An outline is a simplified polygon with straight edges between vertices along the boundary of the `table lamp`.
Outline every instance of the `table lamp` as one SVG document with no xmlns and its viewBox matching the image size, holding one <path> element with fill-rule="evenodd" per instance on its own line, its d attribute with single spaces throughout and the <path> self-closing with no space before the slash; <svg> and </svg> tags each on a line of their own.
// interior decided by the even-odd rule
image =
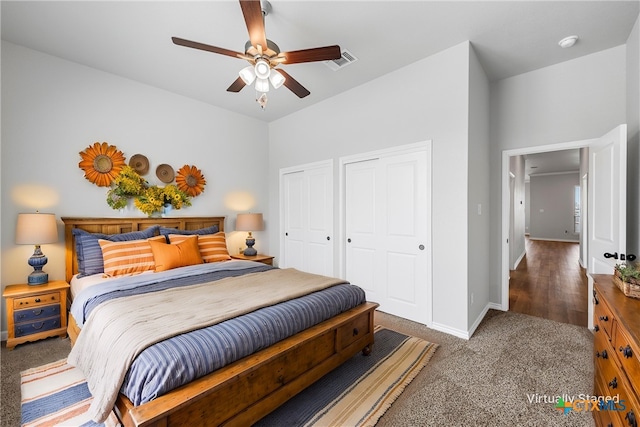
<svg viewBox="0 0 640 427">
<path fill-rule="evenodd" d="M 28 262 L 34 269 L 28 276 L 28 285 L 40 285 L 48 283 L 48 274 L 41 270 L 48 261 L 47 257 L 42 253 L 40 245 L 54 243 L 58 241 L 58 233 L 55 215 L 47 213 L 19 213 L 18 217 L 16 231 L 16 244 L 30 244 L 35 245 L 35 250 Z"/>
<path fill-rule="evenodd" d="M 236 231 L 248 231 L 248 235 L 246 239 L 246 243 L 247 247 L 243 253 L 246 256 L 257 256 L 257 251 L 252 247 L 255 243 L 255 239 L 252 235 L 252 231 L 260 231 L 264 230 L 264 225 L 262 213 L 249 213 L 245 214 L 238 214 L 236 222 Z"/>
</svg>

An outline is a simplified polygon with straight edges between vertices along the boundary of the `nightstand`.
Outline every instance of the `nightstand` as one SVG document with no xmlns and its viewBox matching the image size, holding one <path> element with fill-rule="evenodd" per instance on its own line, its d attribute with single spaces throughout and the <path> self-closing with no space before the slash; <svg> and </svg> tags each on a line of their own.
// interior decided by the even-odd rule
<svg viewBox="0 0 640 427">
<path fill-rule="evenodd" d="M 231 258 L 241 260 L 246 260 L 258 262 L 268 265 L 273 265 L 273 256 L 264 255 L 262 254 L 258 254 L 254 256 L 246 256 L 243 254 L 238 254 L 234 255 L 231 255 L 230 254 Z"/>
<path fill-rule="evenodd" d="M 19 284 L 7 286 L 2 294 L 6 301 L 6 310 L 8 330 L 7 348 L 12 349 L 17 345 L 30 341 L 34 341 L 57 335 L 64 339 L 67 333 L 67 293 L 70 285 L 64 281 L 50 281 L 44 285 L 35 285 Z"/>
</svg>

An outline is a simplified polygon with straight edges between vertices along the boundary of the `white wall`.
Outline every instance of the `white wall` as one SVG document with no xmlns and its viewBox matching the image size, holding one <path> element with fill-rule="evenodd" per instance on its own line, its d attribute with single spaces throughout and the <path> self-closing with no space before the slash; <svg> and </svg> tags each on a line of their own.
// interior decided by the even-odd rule
<svg viewBox="0 0 640 427">
<path fill-rule="evenodd" d="M 268 147 L 267 124 L 225 110 L 2 41 L 2 60 L 1 231 L 1 285 L 24 283 L 31 268 L 26 262 L 33 252 L 33 246 L 15 246 L 14 231 L 18 213 L 39 210 L 55 213 L 58 218 L 65 216 L 119 216 L 105 202 L 105 191 L 86 180 L 78 166 L 80 152 L 97 140 L 116 145 L 128 158 L 137 152 L 149 157 L 151 167 L 146 179 L 157 184 L 155 166 L 167 162 L 176 170 L 185 164 L 194 164 L 202 170 L 207 181 L 204 193 L 193 200 L 193 206 L 173 213 L 186 216 L 225 215 L 231 251 L 243 244 L 245 234 L 233 232 L 236 211 L 267 211 L 268 184 L 266 180 Z M 42 246 L 49 260 L 44 269 L 52 280 L 64 280 L 64 258 L 62 224 L 59 220 L 60 243 Z M 266 232 L 256 233 L 256 249 L 269 252 L 269 244 Z M 6 330 L 5 315 L 2 315 L 2 331 Z M 266 215 L 267 229 L 271 219 Z"/>
<path fill-rule="evenodd" d="M 509 245 L 509 269 L 516 269 L 517 263 L 521 260 L 525 253 L 526 212 L 525 211 L 526 200 L 525 187 L 525 159 L 523 155 L 510 156 L 510 162 L 509 171 L 514 175 L 513 184 L 513 193 L 511 199 L 511 210 L 512 214 L 510 230 Z"/>
<path fill-rule="evenodd" d="M 588 139 L 601 136 L 626 120 L 625 110 L 626 94 L 625 60 L 626 50 L 624 45 L 493 83 L 491 89 L 491 110 L 490 114 L 492 151 L 491 160 L 491 211 L 495 213 L 491 219 L 491 302 L 501 303 L 501 220 L 501 163 L 503 150 L 530 147 Z"/>
<path fill-rule="evenodd" d="M 574 193 L 575 187 L 580 185 L 580 179 L 578 171 L 572 173 L 532 175 L 530 179 L 530 201 L 531 205 L 530 234 L 531 239 L 570 241 L 579 242 L 579 234 L 574 233 Z"/>
<path fill-rule="evenodd" d="M 269 156 L 270 213 L 274 218 L 279 216 L 278 169 L 329 159 L 337 159 L 343 156 L 433 139 L 433 213 L 433 321 L 455 331 L 467 331 L 467 239 L 468 127 L 469 43 L 465 42 L 449 49 L 269 124 L 270 151 Z M 275 228 L 269 229 L 272 253 L 279 253 L 279 245 Z M 335 171 L 335 195 L 339 194 L 338 170 Z M 336 215 L 335 224 L 340 223 Z"/>
<path fill-rule="evenodd" d="M 490 275 L 488 246 L 490 239 L 490 191 L 489 180 L 490 172 L 489 168 L 490 150 L 489 127 L 489 81 L 473 49 L 471 48 L 469 66 L 469 113 L 468 178 L 468 317 L 467 329 L 473 331 L 482 319 L 489 303 Z"/>
</svg>

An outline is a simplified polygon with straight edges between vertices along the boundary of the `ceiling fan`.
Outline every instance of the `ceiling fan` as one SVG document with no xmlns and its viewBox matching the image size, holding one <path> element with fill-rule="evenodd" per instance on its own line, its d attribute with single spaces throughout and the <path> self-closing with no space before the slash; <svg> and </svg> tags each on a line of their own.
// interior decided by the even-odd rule
<svg viewBox="0 0 640 427">
<path fill-rule="evenodd" d="M 171 37 L 174 44 L 247 60 L 250 65 L 242 69 L 239 77 L 228 87 L 227 92 L 239 92 L 246 85 L 250 85 L 255 81 L 256 91 L 260 93 L 257 100 L 263 109 L 267 101 L 266 93 L 269 89 L 269 82 L 276 89 L 283 85 L 300 98 L 307 97 L 311 93 L 283 69 L 275 69 L 281 64 L 292 64 L 339 59 L 341 55 L 340 47 L 336 45 L 285 52 L 281 52 L 278 46 L 266 37 L 264 19 L 271 9 L 269 2 L 257 0 L 239 0 L 246 25 L 248 30 L 249 38 L 245 45 L 245 52 L 243 53 L 176 37 Z"/>
</svg>

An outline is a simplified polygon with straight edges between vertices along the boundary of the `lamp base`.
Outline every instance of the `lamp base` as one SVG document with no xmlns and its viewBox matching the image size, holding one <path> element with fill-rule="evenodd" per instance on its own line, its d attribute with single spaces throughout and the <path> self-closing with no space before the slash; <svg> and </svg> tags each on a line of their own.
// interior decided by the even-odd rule
<svg viewBox="0 0 640 427">
<path fill-rule="evenodd" d="M 48 258 L 43 254 L 41 250 L 40 245 L 35 246 L 34 254 L 28 259 L 28 264 L 35 269 L 29 274 L 27 283 L 30 285 L 42 285 L 48 283 L 48 274 L 42 270 L 44 266 L 48 263 Z"/>
<path fill-rule="evenodd" d="M 30 275 L 29 273 L 27 284 L 31 286 L 43 285 L 48 283 L 48 275 L 46 272 L 34 270 Z"/>
<path fill-rule="evenodd" d="M 246 256 L 256 256 L 257 254 L 257 250 L 252 247 L 255 243 L 255 238 L 251 237 L 247 237 L 246 242 L 247 248 L 244 250 L 243 254 Z"/>
</svg>

